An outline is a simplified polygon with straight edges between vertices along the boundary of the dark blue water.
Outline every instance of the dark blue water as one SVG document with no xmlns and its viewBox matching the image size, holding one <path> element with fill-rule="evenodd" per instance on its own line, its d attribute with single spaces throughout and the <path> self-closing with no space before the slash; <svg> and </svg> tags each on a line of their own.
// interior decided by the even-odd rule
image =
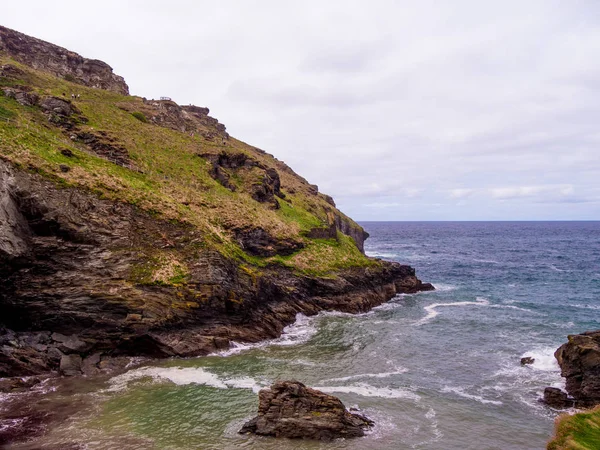
<svg viewBox="0 0 600 450">
<path fill-rule="evenodd" d="M 412 265 L 421 279 L 435 284 L 437 291 L 400 296 L 368 313 L 360 315 L 326 313 L 309 319 L 301 315 L 280 339 L 254 346 L 241 346 L 222 354 L 182 361 L 177 360 L 136 369 L 113 379 L 106 388 L 93 393 L 96 410 L 52 432 L 42 444 L 84 440 L 90 449 L 232 449 L 236 448 L 277 449 L 498 449 L 542 449 L 550 437 L 556 412 L 538 402 L 544 387 L 563 384 L 552 352 L 571 334 L 600 328 L 600 222 L 504 223 L 410 223 L 363 223 L 371 236 L 366 245 L 367 254 Z M 256 412 L 256 391 L 276 380 L 294 378 L 340 397 L 347 406 L 358 406 L 378 424 L 366 438 L 325 444 L 240 436 L 235 431 Z M 521 367 L 521 356 L 534 356 L 534 365 Z"/>
</svg>

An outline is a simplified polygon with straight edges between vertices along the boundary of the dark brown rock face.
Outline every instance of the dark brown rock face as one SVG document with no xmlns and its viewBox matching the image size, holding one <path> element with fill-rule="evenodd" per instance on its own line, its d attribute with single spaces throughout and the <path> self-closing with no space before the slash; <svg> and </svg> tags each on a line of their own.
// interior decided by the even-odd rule
<svg viewBox="0 0 600 450">
<path fill-rule="evenodd" d="M 566 390 L 575 400 L 576 407 L 589 407 L 600 404 L 600 330 L 597 331 L 587 332 L 577 335 L 568 335 L 568 342 L 564 344 L 555 352 L 555 356 L 561 368 L 561 375 L 566 378 Z"/>
<path fill-rule="evenodd" d="M 364 436 L 365 430 L 374 425 L 371 420 L 361 415 L 348 412 L 343 404 L 338 398 L 308 387 L 298 381 L 284 381 L 276 383 L 269 388 L 259 391 L 259 401 L 258 416 L 245 424 L 239 433 L 253 433 L 257 435 L 302 439 L 310 439 L 327 441 L 338 438 L 348 438 Z"/>
<path fill-rule="evenodd" d="M 35 68 L 87 86 L 109 90 L 125 95 L 129 95 L 129 89 L 123 78 L 113 73 L 112 68 L 102 61 L 85 58 L 76 53 L 55 45 L 29 36 L 7 28 L 0 26 L 0 51 L 6 53 L 18 61 Z"/>
<path fill-rule="evenodd" d="M 76 374 L 82 372 L 109 369 L 115 358 L 123 356 L 184 357 L 203 355 L 228 346 L 230 341 L 253 342 L 279 336 L 285 326 L 293 323 L 298 313 L 313 315 L 326 309 L 353 313 L 364 312 L 388 300 L 398 293 L 410 293 L 432 288 L 419 280 L 411 267 L 393 263 L 341 271 L 336 278 L 319 278 L 297 275 L 280 266 L 266 267 L 259 274 L 249 273 L 214 251 L 190 248 L 190 244 L 202 238 L 195 228 L 157 219 L 131 205 L 100 199 L 88 192 L 72 188 L 60 188 L 40 176 L 20 170 L 0 159 L 0 316 L 0 376 L 36 375 L 63 368 L 63 373 Z M 177 252 L 190 270 L 185 290 L 177 286 L 147 284 L 135 278 L 135 272 L 149 263 L 148 251 L 155 251 L 158 245 Z M 256 245 L 256 252 L 284 251 L 295 243 L 270 242 L 269 238 L 250 230 L 243 238 Z"/>
<path fill-rule="evenodd" d="M 543 401 L 550 406 L 557 409 L 564 409 L 568 408 L 573 407 L 574 403 L 573 399 L 569 399 L 568 394 L 558 388 L 551 387 L 547 387 L 544 391 Z"/>
</svg>

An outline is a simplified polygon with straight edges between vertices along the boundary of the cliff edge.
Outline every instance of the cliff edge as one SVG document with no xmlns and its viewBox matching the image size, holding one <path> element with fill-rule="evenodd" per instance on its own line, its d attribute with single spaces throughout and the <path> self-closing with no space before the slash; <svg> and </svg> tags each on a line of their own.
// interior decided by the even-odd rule
<svg viewBox="0 0 600 450">
<path fill-rule="evenodd" d="M 122 356 L 144 355 L 154 357 L 201 355 L 230 346 L 232 341 L 252 342 L 276 336 L 300 313 L 311 315 L 323 310 L 363 312 L 401 293 L 434 288 L 418 280 L 412 267 L 366 258 L 362 247 L 368 233 L 335 207 L 335 201 L 270 154 L 229 136 L 224 125 L 209 115 L 208 108 L 129 96 L 126 83 L 104 63 L 87 59 L 59 47 L 0 27 L 0 286 L 0 377 L 42 374 L 54 370 L 66 375 L 93 374 L 108 370 Z"/>
</svg>

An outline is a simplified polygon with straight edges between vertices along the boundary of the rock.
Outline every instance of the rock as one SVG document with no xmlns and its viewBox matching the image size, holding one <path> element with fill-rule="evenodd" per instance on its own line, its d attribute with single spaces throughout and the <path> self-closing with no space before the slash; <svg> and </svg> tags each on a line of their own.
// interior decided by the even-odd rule
<svg viewBox="0 0 600 450">
<path fill-rule="evenodd" d="M 85 58 L 76 53 L 55 45 L 10 29 L 0 26 L 0 50 L 20 62 L 35 68 L 61 77 L 69 81 L 89 86 L 113 91 L 128 96 L 128 87 L 123 78 L 113 73 L 112 68 L 102 61 Z M 6 72 L 18 76 L 20 70 L 13 66 L 7 65 L 2 67 L 2 75 Z"/>
<path fill-rule="evenodd" d="M 60 362 L 60 370 L 63 375 L 68 376 L 73 376 L 81 374 L 82 364 L 82 359 L 80 355 L 72 354 L 67 355 L 62 355 Z"/>
<path fill-rule="evenodd" d="M 98 352 L 85 358 L 82 363 L 81 369 L 84 375 L 93 375 L 97 374 L 101 371 L 98 366 L 101 360 L 101 353 Z"/>
<path fill-rule="evenodd" d="M 76 335 L 67 336 L 59 333 L 51 333 L 52 340 L 58 343 L 56 346 L 58 349 L 65 353 L 83 352 L 89 350 L 89 344 L 80 340 Z"/>
<path fill-rule="evenodd" d="M 257 227 L 248 227 L 246 228 L 238 228 L 233 230 L 236 238 L 242 248 L 249 253 L 253 255 L 266 257 L 273 256 L 277 254 L 282 255 L 289 255 L 303 248 L 304 244 L 302 242 L 291 239 L 284 239 L 271 236 L 268 232 L 261 228 Z"/>
<path fill-rule="evenodd" d="M 74 154 L 70 149 L 66 148 L 62 148 L 60 151 L 61 154 L 65 156 L 70 158 L 74 156 Z"/>
<path fill-rule="evenodd" d="M 582 333 L 578 335 L 568 335 L 568 342 L 564 344 L 555 352 L 555 356 L 561 369 L 561 375 L 566 378 L 566 389 L 569 395 L 574 398 L 577 407 L 591 407 L 600 403 L 600 330 Z"/>
<path fill-rule="evenodd" d="M 544 391 L 543 401 L 550 406 L 557 409 L 564 409 L 569 408 L 574 406 L 574 401 L 568 397 L 568 394 L 558 388 L 551 387 L 547 387 Z"/>
<path fill-rule="evenodd" d="M 522 357 L 520 361 L 521 365 L 530 365 L 534 363 L 535 362 L 535 358 L 531 357 Z"/>
<path fill-rule="evenodd" d="M 338 398 L 308 387 L 298 381 L 282 381 L 274 384 L 268 389 L 264 389 L 259 392 L 259 401 L 258 416 L 246 423 L 239 433 L 253 433 L 258 435 L 279 437 L 309 439 L 328 441 L 337 438 L 348 438 L 364 436 L 365 430 L 373 426 L 374 422 L 364 416 L 349 412 Z"/>
<path fill-rule="evenodd" d="M 60 116 L 69 116 L 74 113 L 74 109 L 69 101 L 58 97 L 51 96 L 44 98 L 40 106 L 45 112 L 58 114 Z"/>
<path fill-rule="evenodd" d="M 68 165 L 64 164 L 60 164 L 59 167 L 60 171 L 64 173 L 68 172 L 70 171 L 70 167 Z"/>
</svg>

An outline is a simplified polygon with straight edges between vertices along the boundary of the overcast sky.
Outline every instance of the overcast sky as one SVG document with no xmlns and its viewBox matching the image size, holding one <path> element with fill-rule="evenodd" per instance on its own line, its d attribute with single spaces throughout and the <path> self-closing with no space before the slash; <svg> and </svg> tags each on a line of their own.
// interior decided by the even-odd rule
<svg viewBox="0 0 600 450">
<path fill-rule="evenodd" d="M 18 7 L 2 8 L 1 24 L 106 62 L 127 80 L 132 94 L 149 97 L 170 96 L 179 103 L 208 106 L 233 136 L 268 151 L 335 198 L 339 208 L 357 220 L 493 220 L 600 219 L 600 4 L 597 0 L 457 1 L 244 0 L 234 1 L 19 1 Z"/>
</svg>

